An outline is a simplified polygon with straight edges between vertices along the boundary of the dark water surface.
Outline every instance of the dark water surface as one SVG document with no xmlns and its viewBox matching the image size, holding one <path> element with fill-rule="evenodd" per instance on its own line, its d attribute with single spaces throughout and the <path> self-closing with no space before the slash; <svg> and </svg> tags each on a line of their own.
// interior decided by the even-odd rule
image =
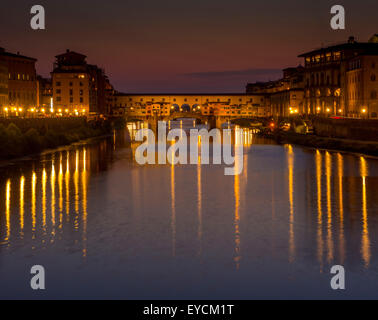
<svg viewBox="0 0 378 320">
<path fill-rule="evenodd" d="M 335 298 L 378 298 L 378 161 L 361 156 L 306 149 L 289 145 L 280 146 L 246 133 L 245 139 L 244 170 L 240 176 L 225 176 L 223 165 L 138 165 L 132 157 L 136 146 L 127 147 L 125 131 L 113 137 L 76 145 L 28 160 L 14 162 L 0 168 L 0 298 L 83 298 L 172 299 Z M 333 291 L 330 286 L 330 267 L 337 263 L 346 268 L 346 291 Z M 46 290 L 37 292 L 30 289 L 30 269 L 35 263 L 46 268 Z"/>
</svg>

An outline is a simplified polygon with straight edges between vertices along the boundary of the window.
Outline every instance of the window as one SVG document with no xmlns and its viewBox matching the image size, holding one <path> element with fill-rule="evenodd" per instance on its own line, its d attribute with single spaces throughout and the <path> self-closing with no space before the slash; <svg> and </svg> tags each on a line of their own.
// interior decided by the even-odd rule
<svg viewBox="0 0 378 320">
<path fill-rule="evenodd" d="M 73 84 L 72 82 L 71 82 L 69 82 L 69 86 L 71 86 L 72 88 Z"/>
<path fill-rule="evenodd" d="M 83 99 L 84 98 L 80 97 L 80 103 L 83 103 Z"/>
<path fill-rule="evenodd" d="M 70 88 L 69 93 L 72 97 L 73 93 L 73 90 L 71 89 Z"/>
<path fill-rule="evenodd" d="M 78 84 L 81 86 L 83 86 L 83 83 L 81 82 Z"/>
<path fill-rule="evenodd" d="M 57 97 L 56 100 L 58 102 L 62 101 L 61 100 L 61 97 Z"/>
<path fill-rule="evenodd" d="M 73 97 L 70 97 L 70 103 L 73 103 Z"/>
<path fill-rule="evenodd" d="M 61 86 L 61 82 L 56 82 L 56 86 Z"/>
<path fill-rule="evenodd" d="M 372 91 L 371 94 L 371 99 L 377 99 L 377 92 L 376 91 Z"/>
<path fill-rule="evenodd" d="M 80 94 L 82 97 L 83 93 L 83 90 L 80 90 Z"/>
<path fill-rule="evenodd" d="M 60 89 L 56 89 L 56 94 L 61 94 L 61 90 Z"/>
<path fill-rule="evenodd" d="M 371 76 L 371 81 L 374 81 L 372 82 L 376 81 L 376 76 L 377 75 L 373 74 Z"/>
</svg>

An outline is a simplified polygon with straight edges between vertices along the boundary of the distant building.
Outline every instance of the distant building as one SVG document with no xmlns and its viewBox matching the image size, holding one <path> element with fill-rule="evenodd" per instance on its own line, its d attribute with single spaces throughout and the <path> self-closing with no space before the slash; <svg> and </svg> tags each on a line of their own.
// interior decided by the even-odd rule
<svg viewBox="0 0 378 320">
<path fill-rule="evenodd" d="M 53 102 L 52 108 L 55 112 L 70 115 L 80 115 L 87 116 L 90 114 L 106 114 L 106 99 L 105 95 L 106 85 L 106 77 L 103 70 L 94 65 L 87 64 L 86 60 L 86 56 L 72 51 L 67 50 L 66 53 L 56 56 L 56 60 L 52 74 Z"/>
<path fill-rule="evenodd" d="M 40 76 L 37 76 L 37 106 L 40 110 L 45 109 L 43 110 L 47 110 L 50 108 L 51 104 L 51 99 L 53 98 L 53 94 L 52 81 L 50 78 L 44 78 Z"/>
<path fill-rule="evenodd" d="M 283 70 L 283 78 L 276 81 L 249 83 L 246 88 L 247 94 L 259 94 L 264 96 L 268 109 L 267 115 L 274 116 L 288 116 L 292 114 L 300 114 L 304 113 L 304 106 L 303 102 L 304 94 L 304 67 L 299 66 L 297 67 L 287 68 Z"/>
<path fill-rule="evenodd" d="M 350 117 L 362 117 L 377 118 L 378 108 L 378 36 L 374 35 L 369 42 L 359 43 L 351 36 L 347 43 L 340 44 L 314 50 L 300 55 L 305 61 L 305 111 L 309 114 L 338 115 Z"/>
<path fill-rule="evenodd" d="M 35 64 L 37 60 L 36 59 L 17 54 L 7 52 L 3 49 L 0 49 L 0 102 L 0 106 L 2 104 L 7 105 L 8 112 L 17 115 L 23 115 L 36 106 L 37 94 L 36 73 Z M 4 73 L 7 72 L 7 85 L 6 83 Z M 3 98 L 7 91 L 8 93 L 8 98 Z M 4 112 L 4 106 L 2 111 Z"/>
<path fill-rule="evenodd" d="M 162 116 L 168 116 L 175 112 L 194 112 L 202 114 L 204 116 L 209 116 L 213 115 L 219 117 L 223 117 L 226 119 L 240 118 L 263 117 L 268 115 L 267 102 L 264 94 L 183 94 L 131 94 L 117 93 L 114 97 L 114 101 L 113 110 L 119 114 L 126 112 L 131 116 L 139 117 Z"/>
</svg>

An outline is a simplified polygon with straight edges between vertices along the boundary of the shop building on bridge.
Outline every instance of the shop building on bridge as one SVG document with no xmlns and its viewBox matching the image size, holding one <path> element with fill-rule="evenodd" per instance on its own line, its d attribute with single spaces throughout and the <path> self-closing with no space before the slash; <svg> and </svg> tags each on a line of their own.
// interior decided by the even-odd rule
<svg viewBox="0 0 378 320">
<path fill-rule="evenodd" d="M 211 116 L 231 118 L 240 118 L 263 117 L 269 116 L 269 111 L 267 108 L 267 102 L 264 94 L 131 94 L 117 93 L 114 97 L 114 110 L 124 110 L 129 116 L 141 117 L 160 116 L 165 117 L 175 112 L 192 112 L 199 113 L 204 116 Z"/>
</svg>

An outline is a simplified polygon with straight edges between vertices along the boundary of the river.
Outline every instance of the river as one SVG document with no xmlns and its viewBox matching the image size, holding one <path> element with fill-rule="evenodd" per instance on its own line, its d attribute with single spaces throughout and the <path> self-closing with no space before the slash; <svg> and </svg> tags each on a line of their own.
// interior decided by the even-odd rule
<svg viewBox="0 0 378 320">
<path fill-rule="evenodd" d="M 244 134 L 243 173 L 238 176 L 224 176 L 224 165 L 139 165 L 134 161 L 135 144 L 129 145 L 126 130 L 109 137 L 77 144 L 33 157 L 2 164 L 0 168 L 0 298 L 84 298 L 163 299 L 360 298 L 378 298 L 378 160 L 351 154 L 308 149 L 291 145 L 277 145 L 271 141 L 259 138 L 249 131 Z M 30 267 L 42 264 L 46 273 L 46 291 L 33 291 L 30 287 Z M 346 290 L 332 291 L 330 268 L 334 265 L 343 265 L 346 272 Z M 128 127 L 132 137 L 137 126 L 130 123 Z"/>
</svg>

